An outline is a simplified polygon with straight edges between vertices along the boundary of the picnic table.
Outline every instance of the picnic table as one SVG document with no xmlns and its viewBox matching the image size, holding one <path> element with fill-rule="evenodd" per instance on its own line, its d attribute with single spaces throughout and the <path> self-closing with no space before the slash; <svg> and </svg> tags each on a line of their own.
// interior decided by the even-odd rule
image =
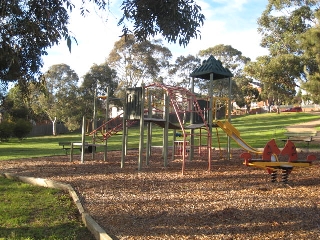
<svg viewBox="0 0 320 240">
<path fill-rule="evenodd" d="M 59 142 L 59 146 L 62 146 L 63 148 L 66 152 L 66 154 L 68 154 L 67 151 L 70 150 L 70 161 L 73 161 L 73 150 L 76 149 L 82 150 L 82 142 Z M 92 153 L 92 159 L 94 159 L 94 153 L 96 152 L 96 148 L 99 147 L 104 147 L 104 160 L 106 160 L 107 150 L 107 145 L 103 144 L 90 143 L 86 142 L 84 144 L 84 152 L 87 153 Z"/>
<path fill-rule="evenodd" d="M 307 149 L 309 149 L 309 143 L 313 141 L 315 136 L 316 136 L 316 131 L 305 131 L 301 132 L 286 132 L 283 134 L 287 137 L 286 139 L 282 139 L 283 142 L 287 142 L 285 141 L 289 140 L 293 142 L 303 142 L 307 143 Z"/>
<path fill-rule="evenodd" d="M 69 150 L 70 150 L 71 146 L 71 142 L 60 142 L 58 143 L 60 147 L 61 145 L 64 151 L 65 150 L 66 155 L 67 155 Z M 79 149 L 81 149 L 80 147 Z"/>
</svg>

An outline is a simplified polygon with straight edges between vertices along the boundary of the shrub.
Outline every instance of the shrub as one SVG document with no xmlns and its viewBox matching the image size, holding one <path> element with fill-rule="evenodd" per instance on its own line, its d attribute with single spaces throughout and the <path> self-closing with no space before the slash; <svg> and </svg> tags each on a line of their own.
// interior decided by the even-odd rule
<svg viewBox="0 0 320 240">
<path fill-rule="evenodd" d="M 3 141 L 8 141 L 11 136 L 13 135 L 13 131 L 15 124 L 11 122 L 7 121 L 4 121 L 0 123 L 0 140 Z"/>
<path fill-rule="evenodd" d="M 18 119 L 15 124 L 13 129 L 13 133 L 15 137 L 16 137 L 20 140 L 21 140 L 25 137 L 31 132 L 32 128 L 32 124 L 30 122 L 23 119 Z"/>
<path fill-rule="evenodd" d="M 79 123 L 79 120 L 78 122 L 76 117 L 68 117 L 67 121 L 63 124 L 68 128 L 68 130 L 72 132 L 73 131 L 77 130 L 81 127 Z"/>
</svg>

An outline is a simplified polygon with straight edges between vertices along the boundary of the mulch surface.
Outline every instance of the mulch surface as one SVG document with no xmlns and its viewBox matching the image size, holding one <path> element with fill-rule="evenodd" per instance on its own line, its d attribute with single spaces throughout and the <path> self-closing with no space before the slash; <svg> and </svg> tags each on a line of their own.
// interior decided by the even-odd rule
<svg viewBox="0 0 320 240">
<path fill-rule="evenodd" d="M 191 161 L 187 161 L 185 175 L 181 174 L 181 158 L 170 160 L 168 166 L 164 167 L 161 149 L 154 149 L 148 167 L 143 162 L 142 169 L 138 172 L 138 152 L 133 150 L 128 151 L 124 167 L 120 167 L 121 152 L 116 151 L 108 152 L 108 160 L 104 162 L 102 154 L 96 154 L 96 160 L 89 160 L 91 155 L 86 155 L 86 162 L 80 163 L 80 156 L 75 156 L 73 162 L 69 162 L 69 156 L 57 156 L 53 157 L 2 161 L 0 165 L 0 172 L 7 172 L 25 176 L 44 178 L 71 184 L 78 193 L 87 212 L 108 232 L 120 239 L 299 239 L 320 239 L 320 166 L 318 160 L 310 167 L 306 168 L 294 169 L 287 184 L 281 183 L 281 172 L 279 172 L 277 182 L 271 183 L 270 175 L 264 170 L 243 165 L 240 157 L 241 150 L 232 150 L 232 160 L 219 159 L 219 152 L 214 152 L 211 172 L 207 171 L 208 164 L 205 158 L 197 157 Z M 307 152 L 298 153 L 299 159 L 306 159 Z M 315 153 L 318 159 L 320 153 Z"/>
</svg>

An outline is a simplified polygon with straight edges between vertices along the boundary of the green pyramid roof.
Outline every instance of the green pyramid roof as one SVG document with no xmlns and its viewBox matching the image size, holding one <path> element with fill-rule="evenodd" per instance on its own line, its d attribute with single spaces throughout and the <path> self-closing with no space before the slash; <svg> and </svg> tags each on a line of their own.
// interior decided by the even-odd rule
<svg viewBox="0 0 320 240">
<path fill-rule="evenodd" d="M 217 60 L 211 55 L 208 59 L 203 61 L 202 65 L 194 70 L 190 75 L 192 77 L 193 77 L 210 80 L 210 74 L 213 73 L 213 80 L 216 80 L 231 77 L 234 75 L 229 71 L 229 69 L 223 67 L 221 61 Z"/>
</svg>

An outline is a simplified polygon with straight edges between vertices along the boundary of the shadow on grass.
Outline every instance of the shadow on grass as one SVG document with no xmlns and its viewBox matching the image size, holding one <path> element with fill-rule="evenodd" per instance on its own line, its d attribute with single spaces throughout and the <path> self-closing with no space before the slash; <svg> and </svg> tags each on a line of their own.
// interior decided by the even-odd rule
<svg viewBox="0 0 320 240">
<path fill-rule="evenodd" d="M 0 226 L 0 236 L 5 239 L 62 239 L 69 240 L 67 239 L 74 240 L 93 240 L 95 239 L 89 231 L 84 227 L 80 227 L 75 224 L 68 223 L 64 224 L 51 227 L 23 227 L 9 228 L 11 227 L 6 228 Z"/>
</svg>

